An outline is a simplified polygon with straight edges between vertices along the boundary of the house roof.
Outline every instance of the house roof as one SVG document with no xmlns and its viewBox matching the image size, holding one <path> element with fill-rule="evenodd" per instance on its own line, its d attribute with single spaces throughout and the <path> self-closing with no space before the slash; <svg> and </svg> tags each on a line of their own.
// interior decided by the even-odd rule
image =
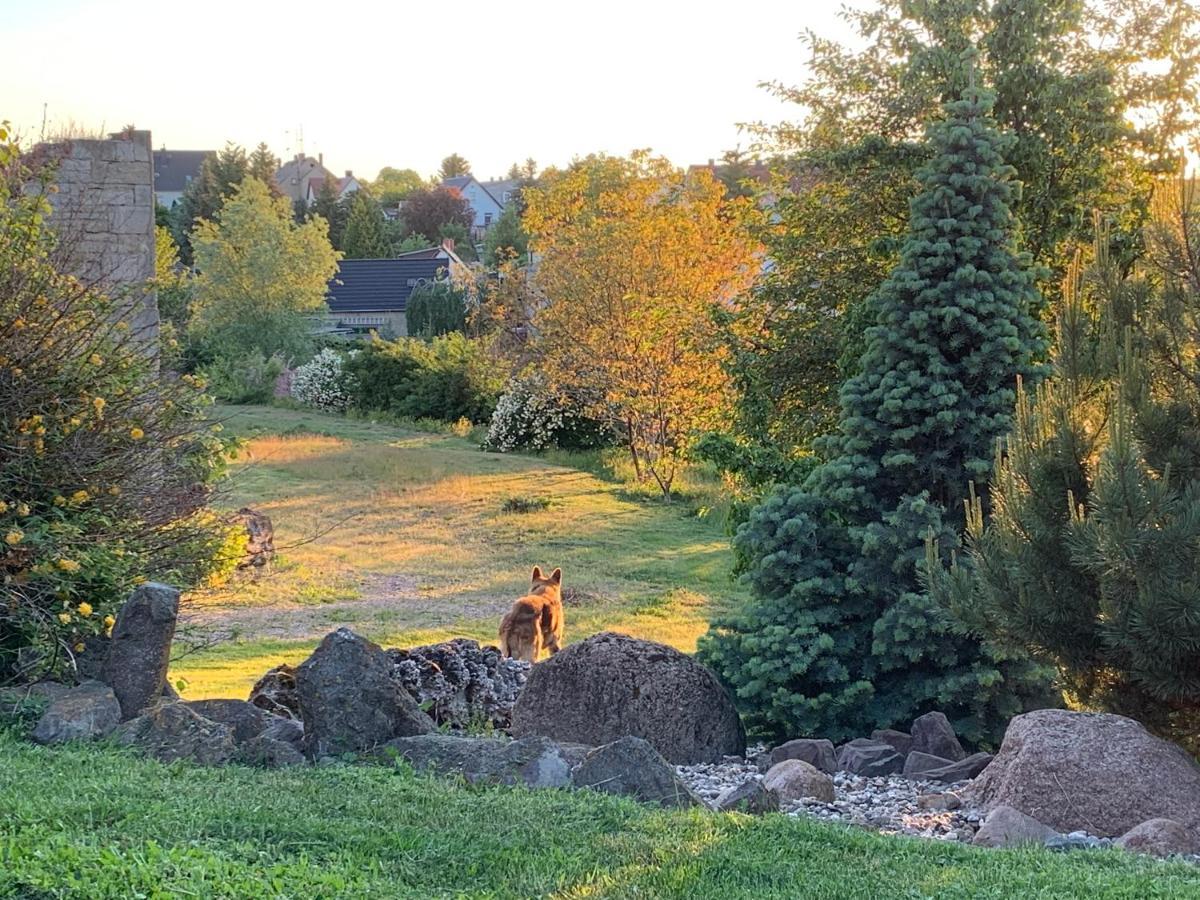
<svg viewBox="0 0 1200 900">
<path fill-rule="evenodd" d="M 501 207 L 507 206 L 504 200 L 505 192 L 511 193 L 519 188 L 523 184 L 523 179 L 503 179 L 484 182 L 481 182 L 481 186 L 492 196 Z"/>
<path fill-rule="evenodd" d="M 446 187 L 452 187 L 460 190 L 477 179 L 470 175 L 465 175 L 444 179 L 441 184 Z"/>
<path fill-rule="evenodd" d="M 203 159 L 210 155 L 215 155 L 216 151 L 204 150 L 169 150 L 165 149 L 153 152 L 154 190 L 161 192 L 181 192 L 186 188 L 188 181 L 198 175 Z"/>
<path fill-rule="evenodd" d="M 330 311 L 336 313 L 365 312 L 403 312 L 414 288 L 421 282 L 434 280 L 446 266 L 447 260 L 404 257 L 397 259 L 344 259 L 339 262 L 338 272 L 329 284 L 326 299 Z"/>
</svg>

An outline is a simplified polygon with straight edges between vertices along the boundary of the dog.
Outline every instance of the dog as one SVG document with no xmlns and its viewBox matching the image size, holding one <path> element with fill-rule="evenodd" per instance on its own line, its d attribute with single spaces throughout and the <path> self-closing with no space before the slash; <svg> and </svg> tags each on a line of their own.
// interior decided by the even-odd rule
<svg viewBox="0 0 1200 900">
<path fill-rule="evenodd" d="M 532 582 L 530 592 L 516 601 L 509 612 L 502 619 L 499 630 L 499 642 L 502 656 L 536 662 L 544 647 L 552 656 L 561 649 L 564 627 L 561 585 L 562 571 L 558 568 L 545 578 L 539 566 L 534 566 L 532 573 Z"/>
</svg>

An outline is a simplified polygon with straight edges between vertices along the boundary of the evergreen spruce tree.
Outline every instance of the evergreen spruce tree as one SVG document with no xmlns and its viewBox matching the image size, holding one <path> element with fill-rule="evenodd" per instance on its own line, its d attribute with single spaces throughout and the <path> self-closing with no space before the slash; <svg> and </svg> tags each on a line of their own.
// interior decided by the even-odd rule
<svg viewBox="0 0 1200 900">
<path fill-rule="evenodd" d="M 267 187 L 272 197 L 278 197 L 283 196 L 275 177 L 280 167 L 280 160 L 270 150 L 266 142 L 260 142 L 248 158 L 248 174 L 262 181 Z"/>
<path fill-rule="evenodd" d="M 330 242 L 336 250 L 341 251 L 345 228 L 348 216 L 347 205 L 338 198 L 338 179 L 331 176 L 324 179 L 309 210 L 308 217 L 319 216 L 325 219 L 328 225 Z"/>
<path fill-rule="evenodd" d="M 947 714 L 964 737 L 979 743 L 995 742 L 1009 716 L 1046 699 L 1046 673 L 1020 654 L 1007 655 L 970 636 L 921 586 L 927 536 L 933 535 L 948 554 L 963 523 L 962 501 L 972 482 L 988 478 L 995 441 L 1009 428 L 1018 378 L 1036 381 L 1045 340 L 1035 314 L 1039 301 L 1026 261 L 1012 249 L 1011 171 L 1001 157 L 1006 144 L 990 116 L 991 95 L 972 87 L 946 106 L 946 117 L 928 133 L 934 158 L 920 172 L 920 191 L 911 204 L 910 225 L 897 267 L 870 300 L 875 325 L 868 330 L 861 370 L 842 387 L 839 429 L 822 447 L 825 460 L 801 486 L 778 490 L 758 507 L 736 538 L 754 599 L 741 612 L 715 623 L 702 645 L 702 656 L 733 688 L 752 725 L 779 735 L 817 735 L 841 741 L 884 727 L 907 727 L 913 717 L 937 708 Z"/>
<path fill-rule="evenodd" d="M 392 248 L 386 232 L 386 222 L 382 211 L 377 203 L 361 189 L 354 194 L 342 238 L 342 250 L 346 258 L 354 259 L 387 258 L 392 255 Z"/>
</svg>

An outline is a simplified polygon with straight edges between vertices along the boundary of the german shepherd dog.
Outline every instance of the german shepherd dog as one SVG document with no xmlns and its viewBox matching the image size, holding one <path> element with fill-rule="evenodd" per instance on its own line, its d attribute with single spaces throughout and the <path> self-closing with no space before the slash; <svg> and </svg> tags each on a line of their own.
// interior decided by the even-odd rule
<svg viewBox="0 0 1200 900">
<path fill-rule="evenodd" d="M 536 662 L 544 647 L 553 655 L 560 649 L 563 636 L 564 618 L 561 595 L 561 569 L 557 568 L 548 577 L 544 577 L 539 566 L 534 566 L 532 573 L 532 582 L 530 592 L 516 601 L 509 612 L 502 619 L 499 630 L 499 644 L 503 656 Z"/>
</svg>

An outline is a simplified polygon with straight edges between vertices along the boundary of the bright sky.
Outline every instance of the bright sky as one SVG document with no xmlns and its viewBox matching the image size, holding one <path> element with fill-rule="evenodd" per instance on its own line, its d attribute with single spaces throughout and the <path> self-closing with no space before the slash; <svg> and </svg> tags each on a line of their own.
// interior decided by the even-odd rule
<svg viewBox="0 0 1200 900">
<path fill-rule="evenodd" d="M 37 139 L 45 108 L 49 131 L 66 122 L 114 131 L 129 123 L 152 131 L 155 148 L 217 149 L 230 139 L 248 148 L 263 140 L 283 159 L 300 150 L 323 155 L 328 168 L 373 178 L 381 166 L 411 167 L 427 177 L 451 151 L 466 156 L 478 178 L 502 177 L 512 162 L 531 156 L 543 166 L 598 151 L 621 154 L 646 146 L 682 165 L 702 162 L 750 139 L 738 131 L 737 122 L 794 118 L 796 112 L 756 85 L 775 78 L 790 84 L 803 80 L 805 51 L 797 36 L 807 27 L 825 35 L 847 36 L 830 0 L 759 0 L 744 5 L 687 0 L 606 0 L 594 3 L 534 0 L 432 2 L 350 0 L 321 4 L 259 0 L 0 0 L 0 24 L 5 56 L 0 72 L 0 120 L 9 118 L 25 138 Z"/>
</svg>

